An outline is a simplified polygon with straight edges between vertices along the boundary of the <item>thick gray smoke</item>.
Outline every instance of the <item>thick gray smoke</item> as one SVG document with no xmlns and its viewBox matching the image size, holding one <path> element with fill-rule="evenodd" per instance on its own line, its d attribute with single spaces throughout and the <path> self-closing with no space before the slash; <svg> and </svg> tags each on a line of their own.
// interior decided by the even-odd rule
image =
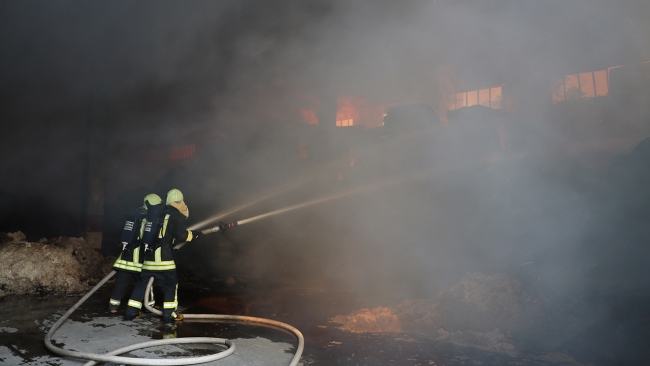
<svg viewBox="0 0 650 366">
<path fill-rule="evenodd" d="M 639 242 L 648 237 L 641 227 L 646 214 L 629 195 L 645 200 L 637 163 L 618 164 L 623 170 L 606 173 L 610 162 L 639 162 L 643 154 L 625 155 L 649 133 L 643 96 L 622 106 L 593 100 L 599 112 L 551 106 L 551 78 L 650 60 L 650 6 L 644 1 L 233 1 L 143 2 L 28 1 L 0 4 L 0 92 L 5 129 L 3 134 L 0 190 L 11 229 L 54 215 L 59 221 L 48 235 L 72 234 L 83 203 L 83 159 L 89 119 L 102 122 L 106 144 L 105 201 L 118 212 L 126 201 L 152 189 L 163 193 L 173 185 L 184 190 L 195 222 L 251 200 L 269 190 L 288 185 L 294 187 L 226 218 L 238 220 L 309 200 L 361 189 L 360 193 L 261 220 L 208 240 L 227 248 L 228 260 L 206 260 L 206 264 L 232 266 L 226 269 L 266 277 L 292 275 L 312 281 L 338 282 L 378 298 L 378 304 L 392 305 L 406 298 L 429 298 L 455 284 L 466 272 L 506 273 L 523 276 L 560 297 L 593 297 L 596 309 L 620 283 L 633 284 L 629 291 L 614 292 L 619 300 L 648 289 L 647 276 L 639 262 L 649 254 Z M 453 93 L 499 85 L 511 88 L 503 101 L 513 119 L 527 131 L 523 149 L 496 158 L 464 155 L 467 141 L 451 144 L 452 123 L 429 134 L 373 143 L 362 137 L 342 137 L 331 128 L 301 125 L 299 112 L 305 105 L 326 110 L 328 98 L 351 95 L 392 105 L 427 102 L 446 121 L 445 109 L 440 101 Z M 178 167 L 161 177 L 164 163 L 142 163 L 142 147 L 156 150 L 198 141 L 207 141 L 195 166 Z M 297 161 L 295 148 L 305 142 L 310 158 Z M 408 167 L 409 149 L 415 149 L 421 165 Z M 349 143 L 352 139 L 358 162 L 349 167 Z M 397 176 L 406 181 L 387 184 Z"/>
</svg>

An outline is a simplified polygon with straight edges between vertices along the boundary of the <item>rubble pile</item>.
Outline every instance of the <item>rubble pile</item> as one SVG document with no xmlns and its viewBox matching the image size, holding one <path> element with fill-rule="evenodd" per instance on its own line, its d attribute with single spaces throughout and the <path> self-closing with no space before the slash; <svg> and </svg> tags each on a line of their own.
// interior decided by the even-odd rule
<svg viewBox="0 0 650 366">
<path fill-rule="evenodd" d="M 391 308 L 362 309 L 345 316 L 337 316 L 331 321 L 342 324 L 341 329 L 356 332 L 392 332 L 401 331 L 423 333 L 444 341 L 502 352 L 510 353 L 515 351 L 515 347 L 506 335 L 510 330 L 519 328 L 524 319 L 526 305 L 535 303 L 536 299 L 523 291 L 519 281 L 504 274 L 468 273 L 455 285 L 447 291 L 443 291 L 431 299 L 421 300 L 406 300 Z"/>
<path fill-rule="evenodd" d="M 39 294 L 56 293 L 71 294 L 84 292 L 88 290 L 105 275 L 102 256 L 90 247 L 83 238 L 60 237 L 50 240 L 42 239 L 37 242 L 27 242 L 22 232 L 8 233 L 0 233 L 0 290 L 0 296 L 7 294 Z"/>
</svg>

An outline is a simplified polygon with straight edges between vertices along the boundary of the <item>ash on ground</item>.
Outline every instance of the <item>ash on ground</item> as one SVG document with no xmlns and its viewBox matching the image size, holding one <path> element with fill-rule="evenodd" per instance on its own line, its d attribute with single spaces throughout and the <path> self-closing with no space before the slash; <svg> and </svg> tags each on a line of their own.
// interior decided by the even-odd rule
<svg viewBox="0 0 650 366">
<path fill-rule="evenodd" d="M 102 256 L 88 245 L 83 238 L 60 237 L 49 240 L 43 238 L 37 242 L 27 242 L 25 236 L 21 231 L 13 233 L 0 233 L 0 291 L 0 297 L 10 294 L 77 294 L 87 291 L 103 277 L 106 270 Z"/>
<path fill-rule="evenodd" d="M 520 281 L 504 274 L 467 273 L 458 283 L 448 290 L 441 292 L 432 299 L 406 300 L 396 306 L 357 310 L 347 315 L 340 315 L 333 318 L 333 322 L 342 324 L 341 329 L 353 332 L 411 332 L 424 334 L 440 341 L 513 355 L 519 352 L 515 338 L 522 336 L 526 338 L 524 333 L 539 331 L 537 325 L 544 322 L 548 312 L 553 310 L 553 305 L 523 290 Z"/>
</svg>

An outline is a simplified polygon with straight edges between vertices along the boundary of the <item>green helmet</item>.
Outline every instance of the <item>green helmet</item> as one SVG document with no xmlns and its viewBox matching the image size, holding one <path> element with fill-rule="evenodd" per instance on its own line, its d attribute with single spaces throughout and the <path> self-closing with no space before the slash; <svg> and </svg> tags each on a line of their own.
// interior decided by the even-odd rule
<svg viewBox="0 0 650 366">
<path fill-rule="evenodd" d="M 147 204 L 148 201 L 149 205 L 150 206 L 157 205 L 161 203 L 162 201 L 160 197 L 156 194 L 148 194 L 144 199 L 143 208 L 147 209 L 148 205 Z"/>
<path fill-rule="evenodd" d="M 183 201 L 183 195 L 181 191 L 177 189 L 173 189 L 168 192 L 166 200 L 166 205 L 170 205 L 173 202 L 179 202 Z"/>
</svg>

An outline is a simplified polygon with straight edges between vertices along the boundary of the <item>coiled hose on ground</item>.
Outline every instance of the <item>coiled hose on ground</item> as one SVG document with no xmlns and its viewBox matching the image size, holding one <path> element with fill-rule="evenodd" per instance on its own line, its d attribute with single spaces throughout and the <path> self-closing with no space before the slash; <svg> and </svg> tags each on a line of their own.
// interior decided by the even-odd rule
<svg viewBox="0 0 650 366">
<path fill-rule="evenodd" d="M 156 340 L 138 343 L 103 354 L 98 354 L 67 350 L 52 345 L 52 337 L 73 312 L 110 279 L 117 272 L 113 270 L 96 285 L 62 316 L 51 328 L 46 335 L 44 341 L 46 348 L 50 351 L 63 357 L 70 357 L 91 360 L 84 365 L 90 366 L 100 362 L 110 362 L 131 365 L 187 365 L 205 363 L 224 358 L 232 354 L 235 350 L 235 345 L 228 339 L 208 337 L 192 337 Z M 167 359 L 155 359 L 124 357 L 118 355 L 139 349 L 157 346 L 175 344 L 215 344 L 225 346 L 225 350 L 215 354 L 203 356 Z M 189 319 L 224 320 L 232 320 L 271 325 L 285 329 L 294 334 L 298 340 L 298 347 L 289 365 L 294 366 L 298 363 L 304 348 L 304 338 L 299 330 L 285 323 L 268 319 L 244 316 L 208 314 L 184 314 L 184 318 Z M 148 294 L 153 282 L 152 277 L 148 284 L 144 302 L 147 309 L 156 314 L 161 315 L 161 311 L 148 306 Z"/>
</svg>

